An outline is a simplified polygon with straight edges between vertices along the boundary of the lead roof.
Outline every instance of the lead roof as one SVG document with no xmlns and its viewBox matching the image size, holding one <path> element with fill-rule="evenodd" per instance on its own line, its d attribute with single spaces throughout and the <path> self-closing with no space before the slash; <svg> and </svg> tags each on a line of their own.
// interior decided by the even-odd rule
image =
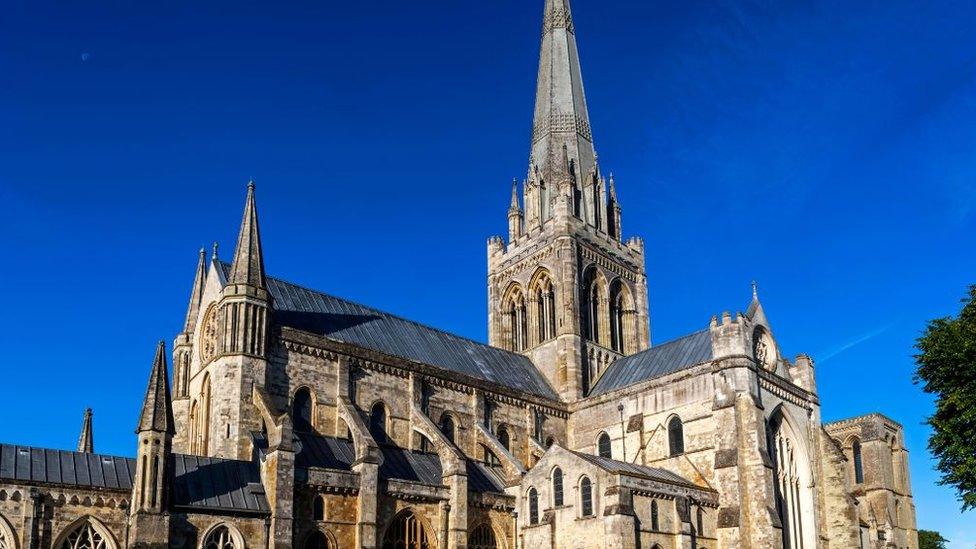
<svg viewBox="0 0 976 549">
<path fill-rule="evenodd" d="M 644 381 L 676 372 L 713 359 L 711 337 L 708 328 L 614 361 L 594 386 L 589 396 L 595 396 L 603 394 Z"/>
</svg>

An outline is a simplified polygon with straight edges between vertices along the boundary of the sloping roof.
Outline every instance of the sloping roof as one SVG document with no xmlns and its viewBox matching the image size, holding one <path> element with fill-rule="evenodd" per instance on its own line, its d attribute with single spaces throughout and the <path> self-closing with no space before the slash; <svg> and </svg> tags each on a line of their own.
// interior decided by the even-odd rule
<svg viewBox="0 0 976 549">
<path fill-rule="evenodd" d="M 130 491 L 132 487 L 132 479 L 135 473 L 135 460 L 121 457 L 5 444 L 0 444 L 0 480 L 28 483 L 42 483 L 78 487 Z"/>
<path fill-rule="evenodd" d="M 0 444 L 0 481 L 62 485 L 81 488 L 93 488 L 131 492 L 137 462 L 132 458 L 4 444 Z M 174 454 L 170 466 L 172 470 L 173 505 L 214 510 L 257 512 L 268 512 L 269 508 L 256 463 Z"/>
<path fill-rule="evenodd" d="M 438 486 L 443 485 L 441 464 L 438 454 L 418 452 L 394 446 L 385 445 L 381 447 L 383 462 L 379 469 L 379 477 L 384 480 L 402 480 Z M 299 432 L 300 447 L 296 456 L 296 468 L 317 467 L 342 470 L 350 470 L 355 457 L 355 452 L 352 442 L 344 439 Z M 468 490 L 478 492 L 493 492 L 504 493 L 504 486 L 496 474 L 483 464 L 472 460 L 467 460 Z"/>
<path fill-rule="evenodd" d="M 175 454 L 171 464 L 173 472 L 173 505 L 193 508 L 237 512 L 269 513 L 270 509 L 260 477 L 260 472 L 256 463 L 243 461 Z"/>
<path fill-rule="evenodd" d="M 679 371 L 712 359 L 713 359 L 711 337 L 708 329 L 704 329 L 638 353 L 614 361 L 592 389 L 588 396 L 600 395 L 608 392 Z"/>
<path fill-rule="evenodd" d="M 325 336 L 331 339 L 443 369 L 554 400 L 559 398 L 543 376 L 527 357 L 439 330 L 378 310 L 274 278 L 268 277 L 267 282 L 268 289 L 274 299 L 275 321 L 281 325 Z M 224 278 L 229 274 L 229 265 L 221 262 Z"/>
<path fill-rule="evenodd" d="M 634 464 L 580 452 L 573 452 L 573 453 L 607 471 L 612 473 L 643 477 L 663 482 L 694 487 L 706 490 L 710 489 L 698 486 L 685 478 L 671 471 L 660 468 Z"/>
</svg>

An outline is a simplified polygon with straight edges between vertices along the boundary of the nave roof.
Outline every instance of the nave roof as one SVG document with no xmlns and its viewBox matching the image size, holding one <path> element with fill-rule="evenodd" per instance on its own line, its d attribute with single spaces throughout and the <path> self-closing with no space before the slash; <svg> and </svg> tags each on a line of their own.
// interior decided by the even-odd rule
<svg viewBox="0 0 976 549">
<path fill-rule="evenodd" d="M 599 379 L 588 396 L 596 396 L 652 379 L 660 377 L 701 364 L 713 358 L 711 336 L 707 328 L 650 348 L 644 351 L 618 359 L 609 365 L 606 371 Z"/>
</svg>

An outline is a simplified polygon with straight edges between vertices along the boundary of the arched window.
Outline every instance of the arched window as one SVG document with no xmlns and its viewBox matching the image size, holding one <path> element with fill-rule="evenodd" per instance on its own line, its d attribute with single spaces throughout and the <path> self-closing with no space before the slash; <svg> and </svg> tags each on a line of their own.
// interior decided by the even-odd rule
<svg viewBox="0 0 976 549">
<path fill-rule="evenodd" d="M 446 414 L 442 416 L 440 427 L 441 431 L 448 440 L 453 443 L 455 442 L 455 425 L 454 421 L 450 415 Z"/>
<path fill-rule="evenodd" d="M 538 498 L 538 494 L 535 488 L 530 488 L 528 492 L 529 524 L 533 525 L 538 523 L 539 517 Z"/>
<path fill-rule="evenodd" d="M 0 515 L 0 549 L 16 549 L 13 532 L 2 515 Z"/>
<path fill-rule="evenodd" d="M 208 373 L 205 377 L 202 384 L 198 430 L 197 431 L 199 437 L 197 451 L 198 455 L 209 455 L 210 417 L 211 419 L 211 381 Z"/>
<path fill-rule="evenodd" d="M 552 473 L 552 482 L 553 504 L 554 507 L 560 507 L 564 505 L 563 477 L 563 473 L 559 467 L 556 467 Z"/>
<path fill-rule="evenodd" d="M 683 423 L 679 417 L 675 416 L 669 420 L 668 425 L 669 455 L 673 457 L 681 454 L 685 451 L 684 446 Z"/>
<path fill-rule="evenodd" d="M 601 324 L 600 317 L 600 302 L 602 297 L 599 284 L 595 276 L 589 283 L 586 290 L 584 336 L 597 343 L 600 343 L 600 328 Z"/>
<path fill-rule="evenodd" d="M 211 530 L 207 535 L 203 544 L 203 549 L 244 549 L 244 545 L 240 535 L 232 531 L 225 525 L 219 525 Z"/>
<path fill-rule="evenodd" d="M 636 351 L 636 332 L 634 304 L 629 290 L 619 278 L 611 284 L 609 292 L 609 311 L 610 345 L 613 350 L 623 354 L 628 354 Z"/>
<path fill-rule="evenodd" d="M 497 544 L 494 532 L 488 524 L 484 523 L 473 530 L 469 536 L 467 545 L 468 549 L 497 549 Z"/>
<path fill-rule="evenodd" d="M 657 531 L 660 529 L 658 504 L 656 500 L 652 500 L 651 505 L 651 530 Z"/>
<path fill-rule="evenodd" d="M 294 395 L 292 411 L 295 432 L 313 432 L 312 416 L 313 412 L 311 394 L 308 388 L 302 387 Z"/>
<path fill-rule="evenodd" d="M 400 514 L 387 528 L 383 542 L 382 549 L 429 549 L 434 547 L 436 543 L 431 541 L 433 537 L 429 535 L 427 528 L 412 512 L 407 511 Z"/>
<path fill-rule="evenodd" d="M 855 439 L 852 445 L 853 462 L 855 483 L 860 484 L 864 482 L 863 468 L 862 453 L 862 449 L 859 440 Z"/>
<path fill-rule="evenodd" d="M 503 331 L 506 336 L 506 342 L 510 346 L 510 350 L 516 351 L 520 351 L 524 349 L 528 346 L 527 339 L 527 323 L 525 298 L 521 288 L 516 285 L 509 290 L 503 303 Z"/>
<path fill-rule="evenodd" d="M 770 456 L 773 462 L 775 508 L 782 524 L 783 545 L 784 549 L 808 549 L 816 546 L 817 542 L 816 529 L 813 523 L 812 511 L 816 505 L 812 487 L 810 463 L 806 456 L 803 446 L 797 442 L 803 440 L 788 422 L 783 411 L 779 408 L 768 423 L 770 435 Z"/>
<path fill-rule="evenodd" d="M 503 426 L 499 427 L 497 435 L 498 440 L 503 447 L 507 450 L 511 450 L 510 445 L 510 437 L 508 432 L 506 428 Z"/>
<path fill-rule="evenodd" d="M 580 481 L 581 516 L 585 517 L 594 516 L 593 504 L 592 483 L 588 477 L 584 476 Z"/>
<path fill-rule="evenodd" d="M 483 446 L 483 451 L 484 463 L 490 467 L 497 467 L 501 465 L 500 461 L 494 452 L 491 451 L 487 446 Z"/>
<path fill-rule="evenodd" d="M 313 501 L 313 520 L 317 521 L 321 521 L 325 520 L 325 502 L 324 497 L 320 495 L 315 495 Z"/>
<path fill-rule="evenodd" d="M 598 438 L 598 456 L 606 458 L 612 458 L 612 454 L 611 441 L 609 436 L 606 432 L 602 432 Z"/>
<path fill-rule="evenodd" d="M 373 407 L 370 414 L 370 421 L 369 425 L 371 435 L 377 443 L 385 443 L 388 441 L 387 432 L 387 415 L 385 405 L 381 402 L 377 402 Z"/>
<path fill-rule="evenodd" d="M 102 527 L 89 518 L 78 521 L 66 535 L 65 533 L 57 549 L 114 549 L 115 545 L 108 532 Z"/>
<path fill-rule="evenodd" d="M 554 443 L 554 438 L 550 436 L 549 438 L 548 436 L 545 442 L 545 448 L 550 448 Z"/>
<path fill-rule="evenodd" d="M 540 344 L 556 336 L 556 323 L 554 290 L 552 281 L 548 273 L 544 271 L 540 271 L 532 282 L 530 293 L 535 311 L 536 337 Z"/>
<path fill-rule="evenodd" d="M 326 536 L 326 535 L 321 532 L 316 530 L 309 534 L 304 543 L 304 549 L 333 549 L 333 545 Z"/>
</svg>

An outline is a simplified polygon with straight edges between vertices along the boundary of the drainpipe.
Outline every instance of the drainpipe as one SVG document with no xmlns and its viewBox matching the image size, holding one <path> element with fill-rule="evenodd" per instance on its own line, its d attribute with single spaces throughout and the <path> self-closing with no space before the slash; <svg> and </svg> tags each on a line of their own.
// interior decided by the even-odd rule
<svg viewBox="0 0 976 549">
<path fill-rule="evenodd" d="M 264 522 L 266 534 L 266 548 L 271 549 L 273 545 L 272 541 L 271 530 L 271 521 L 270 517 L 265 518 Z"/>
<path fill-rule="evenodd" d="M 624 417 L 623 413 L 624 407 L 623 403 L 619 403 L 617 408 L 620 416 L 620 422 L 622 435 L 623 457 L 622 461 L 627 462 L 626 439 L 627 434 L 626 431 L 626 427 L 624 421 Z"/>
</svg>

